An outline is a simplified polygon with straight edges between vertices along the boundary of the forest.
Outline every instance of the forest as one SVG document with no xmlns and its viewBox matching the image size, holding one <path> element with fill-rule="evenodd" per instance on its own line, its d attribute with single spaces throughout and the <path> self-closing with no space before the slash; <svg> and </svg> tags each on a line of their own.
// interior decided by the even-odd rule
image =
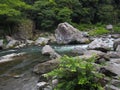
<svg viewBox="0 0 120 90">
<path fill-rule="evenodd" d="M 63 22 L 67 22 L 71 24 L 81 30 L 85 30 L 87 28 L 85 27 L 90 28 L 94 25 L 104 25 L 111 24 L 116 26 L 116 31 L 119 32 L 118 27 L 119 29 L 120 23 L 120 0 L 13 0 L 0 0 L 0 34 L 5 36 L 6 35 L 11 35 L 17 31 L 16 28 L 17 25 L 27 22 L 33 22 L 33 26 L 34 26 L 33 32 L 36 30 L 41 30 L 49 32 L 54 31 L 58 24 Z"/>
</svg>

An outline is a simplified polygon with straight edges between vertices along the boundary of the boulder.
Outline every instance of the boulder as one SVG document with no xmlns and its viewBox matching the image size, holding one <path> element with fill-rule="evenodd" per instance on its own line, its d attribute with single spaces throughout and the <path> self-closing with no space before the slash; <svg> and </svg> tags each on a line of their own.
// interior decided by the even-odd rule
<svg viewBox="0 0 120 90">
<path fill-rule="evenodd" d="M 9 41 L 9 42 L 6 46 L 6 48 L 11 48 L 15 47 L 18 43 L 18 41 L 16 40 L 13 40 Z"/>
<path fill-rule="evenodd" d="M 43 63 L 41 63 L 35 66 L 33 72 L 37 73 L 38 74 L 43 74 L 49 72 L 58 67 L 59 63 L 60 63 L 59 60 L 60 59 L 54 59 Z"/>
<path fill-rule="evenodd" d="M 0 49 L 3 49 L 4 43 L 3 45 L 3 40 L 0 40 Z"/>
<path fill-rule="evenodd" d="M 119 44 L 120 46 L 120 38 L 118 39 L 117 39 L 114 41 L 113 48 L 115 51 L 117 48 Z"/>
<path fill-rule="evenodd" d="M 88 46 L 88 49 L 96 50 L 100 50 L 101 51 L 106 52 L 110 50 L 112 50 L 113 44 L 113 40 L 112 39 L 104 38 L 96 38 L 95 40 L 91 42 Z"/>
<path fill-rule="evenodd" d="M 49 39 L 48 38 L 40 37 L 35 41 L 35 45 L 46 45 L 49 41 Z"/>
<path fill-rule="evenodd" d="M 95 56 L 96 57 L 96 61 L 95 62 L 99 64 L 102 63 L 106 62 L 104 61 L 109 61 L 110 60 L 109 56 L 105 53 L 100 51 L 93 50 L 89 50 L 85 52 L 84 51 L 84 56 L 88 57 L 92 57 Z"/>
<path fill-rule="evenodd" d="M 51 59 L 55 59 L 60 57 L 60 55 L 53 50 L 51 46 L 47 45 L 45 45 L 42 49 L 42 54 L 45 55 L 49 55 Z"/>
<path fill-rule="evenodd" d="M 75 28 L 71 25 L 66 22 L 62 23 L 60 23 L 55 31 L 55 36 L 58 44 L 64 44 L 79 43 L 89 43 L 89 39 L 85 36 L 88 36 L 87 33 L 83 32 L 81 32 L 77 29 Z"/>
</svg>

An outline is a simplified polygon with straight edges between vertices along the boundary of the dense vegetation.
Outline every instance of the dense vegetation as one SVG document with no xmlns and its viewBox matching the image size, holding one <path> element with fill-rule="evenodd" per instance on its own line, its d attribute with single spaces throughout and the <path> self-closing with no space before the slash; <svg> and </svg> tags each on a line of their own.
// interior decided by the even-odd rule
<svg viewBox="0 0 120 90">
<path fill-rule="evenodd" d="M 93 65 L 95 58 L 91 58 L 86 60 L 78 58 L 68 57 L 69 56 L 65 56 L 63 57 L 62 57 L 60 61 L 61 61 L 61 62 L 58 68 L 47 74 L 45 76 L 49 78 L 52 77 L 54 77 L 54 79 L 58 79 L 59 83 L 58 84 L 54 89 L 55 90 L 105 90 L 102 87 L 102 83 L 101 83 L 103 78 L 103 74 L 100 73 L 96 70 L 94 65 Z"/>
<path fill-rule="evenodd" d="M 81 24 L 82 24 L 89 24 L 90 27 L 92 24 L 95 24 L 100 23 L 101 25 L 106 24 L 113 24 L 117 25 L 118 24 L 120 20 L 120 15 L 119 17 L 120 11 L 120 0 L 13 0 L 0 0 L 0 29 L 3 29 L 3 31 L 8 31 L 12 33 L 13 31 L 13 27 L 18 23 L 22 23 L 21 19 L 30 19 L 34 21 L 35 25 L 35 29 L 44 30 L 51 31 L 49 30 L 54 30 L 58 24 L 65 21 L 70 23 L 80 29 L 81 29 Z M 115 27 L 116 31 L 118 31 L 118 28 L 120 27 Z M 85 25 L 87 26 L 89 25 Z M 89 27 L 87 28 L 88 29 Z"/>
</svg>

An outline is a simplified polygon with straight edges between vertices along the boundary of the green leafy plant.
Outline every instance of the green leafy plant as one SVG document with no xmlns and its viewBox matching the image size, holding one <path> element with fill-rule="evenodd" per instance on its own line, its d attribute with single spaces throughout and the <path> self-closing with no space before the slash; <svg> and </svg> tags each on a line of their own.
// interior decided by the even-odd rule
<svg viewBox="0 0 120 90">
<path fill-rule="evenodd" d="M 89 34 L 94 36 L 99 35 L 101 35 L 109 33 L 109 31 L 103 27 L 99 27 L 95 28 L 95 29 L 90 31 Z"/>
<path fill-rule="evenodd" d="M 47 74 L 45 76 L 50 78 L 51 77 L 56 77 L 58 80 L 59 81 L 58 85 L 53 89 L 56 90 L 103 90 L 102 85 L 101 87 L 100 81 L 103 77 L 101 73 L 100 75 L 99 71 L 98 73 L 93 64 L 93 63 L 95 59 L 93 58 L 88 59 L 88 60 L 81 59 L 79 58 L 80 57 L 76 58 L 71 57 L 65 56 L 61 58 L 61 62 L 58 68 Z"/>
</svg>

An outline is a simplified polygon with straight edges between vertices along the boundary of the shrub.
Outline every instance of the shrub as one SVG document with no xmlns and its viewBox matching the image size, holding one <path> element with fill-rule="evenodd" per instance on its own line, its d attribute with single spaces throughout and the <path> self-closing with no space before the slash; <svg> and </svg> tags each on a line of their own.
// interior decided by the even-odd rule
<svg viewBox="0 0 120 90">
<path fill-rule="evenodd" d="M 93 63 L 95 59 L 93 58 L 87 59 L 89 60 L 85 60 L 78 58 L 74 58 L 66 56 L 65 56 L 61 58 L 61 62 L 58 68 L 47 74 L 46 77 L 55 77 L 57 78 L 59 82 L 57 86 L 53 89 L 56 90 L 103 90 L 102 86 L 101 85 L 99 79 L 100 81 L 103 77 L 102 74 L 101 74 L 98 72 L 97 71 L 92 63 Z"/>
<path fill-rule="evenodd" d="M 96 29 L 89 31 L 89 34 L 94 36 L 99 35 L 101 35 L 109 33 L 109 31 L 103 27 L 97 27 Z"/>
</svg>

